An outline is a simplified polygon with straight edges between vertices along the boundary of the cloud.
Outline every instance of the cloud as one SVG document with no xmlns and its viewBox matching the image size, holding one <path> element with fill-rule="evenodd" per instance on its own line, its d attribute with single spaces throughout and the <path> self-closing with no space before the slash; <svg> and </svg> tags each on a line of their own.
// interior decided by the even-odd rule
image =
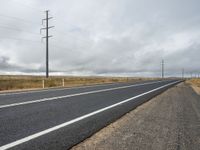
<svg viewBox="0 0 200 150">
<path fill-rule="evenodd" d="M 5 57 L 0 57 L 0 68 L 3 69 L 12 68 L 12 67 L 8 62 L 9 58 Z"/>
<path fill-rule="evenodd" d="M 0 67 L 1 72 L 8 70 L 12 73 L 16 71 L 23 73 L 40 73 L 45 71 L 45 43 L 40 43 L 41 37 L 38 32 L 41 26 L 41 19 L 46 16 L 42 11 L 47 8 L 50 9 L 50 15 L 54 17 L 50 22 L 51 25 L 55 25 L 55 29 L 50 30 L 50 34 L 54 36 L 50 41 L 50 68 L 53 73 L 80 75 L 120 75 L 143 76 L 160 76 L 161 64 L 161 60 L 165 59 L 166 73 L 169 76 L 175 76 L 180 75 L 181 69 L 184 67 L 187 73 L 200 71 L 199 61 L 198 57 L 200 53 L 199 49 L 200 45 L 199 39 L 200 35 L 199 27 L 200 23 L 199 9 L 200 3 L 198 0 L 170 0 L 166 1 L 162 0 L 103 0 L 99 1 L 95 0 L 76 0 L 72 1 L 60 0 L 59 2 L 51 0 L 42 1 L 36 0 L 2 0 L 0 7 L 0 56 L 2 63 Z M 4 28 L 2 27 L 8 27 L 13 29 Z"/>
</svg>

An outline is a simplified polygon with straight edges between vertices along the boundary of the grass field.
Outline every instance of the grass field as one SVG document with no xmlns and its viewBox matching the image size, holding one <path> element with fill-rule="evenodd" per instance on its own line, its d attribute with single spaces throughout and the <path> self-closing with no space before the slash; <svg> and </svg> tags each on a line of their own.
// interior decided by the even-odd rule
<svg viewBox="0 0 200 150">
<path fill-rule="evenodd" d="M 69 87 L 86 85 L 99 84 L 105 83 L 122 82 L 128 82 L 132 81 L 132 82 L 136 81 L 145 80 L 151 80 L 151 78 L 145 78 L 147 79 L 141 78 L 137 78 L 117 77 L 72 77 L 70 76 L 66 77 L 62 77 L 54 76 L 56 77 L 51 77 L 47 79 L 43 77 L 37 76 L 8 76 L 0 75 L 0 91 L 10 90 L 14 90 L 29 89 L 43 88 L 43 79 L 44 81 L 44 86 L 45 88 L 54 87 L 59 87 L 63 86 L 63 80 L 64 78 L 65 87 Z"/>
<path fill-rule="evenodd" d="M 200 79 L 198 78 L 193 78 L 195 79 L 191 79 L 187 81 L 187 83 L 192 84 L 198 87 L 200 87 Z"/>
<path fill-rule="evenodd" d="M 200 79 L 198 78 L 194 78 L 196 79 L 191 79 L 186 81 L 186 83 L 190 84 L 197 93 L 200 94 Z"/>
</svg>

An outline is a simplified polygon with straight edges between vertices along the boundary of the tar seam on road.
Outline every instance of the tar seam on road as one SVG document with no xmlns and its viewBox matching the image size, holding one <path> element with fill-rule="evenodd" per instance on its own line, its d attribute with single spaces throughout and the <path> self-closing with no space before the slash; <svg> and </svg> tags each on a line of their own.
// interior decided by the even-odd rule
<svg viewBox="0 0 200 150">
<path fill-rule="evenodd" d="M 17 106 L 21 105 L 25 105 L 29 104 L 43 102 L 48 101 L 59 100 L 57 99 L 62 100 L 64 99 L 62 98 L 66 98 L 78 96 L 91 94 L 103 92 L 116 90 L 121 89 L 123 89 L 133 87 L 152 84 L 158 83 L 163 81 L 156 81 L 158 82 L 153 82 L 140 84 L 136 84 L 127 86 L 118 87 L 106 89 L 97 90 L 86 92 L 73 94 L 62 96 L 53 97 L 49 98 L 45 98 L 37 100 L 33 100 L 24 102 L 16 103 L 4 105 L 0 105 L 0 109 L 5 108 Z"/>
<path fill-rule="evenodd" d="M 95 115 L 110 109 L 118 106 L 133 100 L 137 98 L 141 97 L 145 95 L 156 91 L 164 88 L 177 83 L 181 81 L 176 81 L 159 87 L 144 93 L 138 95 L 124 100 L 120 102 L 106 107 L 95 111 L 79 117 L 61 124 L 48 129 L 42 131 L 29 136 L 25 137 L 21 139 L 5 145 L 0 147 L 1 150 L 5 150 L 16 146 L 29 141 L 39 137 L 41 136 L 57 130 L 59 129 L 67 126 L 82 120 Z"/>
</svg>

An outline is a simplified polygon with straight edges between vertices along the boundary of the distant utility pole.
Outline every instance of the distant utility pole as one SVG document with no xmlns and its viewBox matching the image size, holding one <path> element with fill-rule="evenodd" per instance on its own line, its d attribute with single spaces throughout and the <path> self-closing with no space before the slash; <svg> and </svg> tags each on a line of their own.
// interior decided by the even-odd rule
<svg viewBox="0 0 200 150">
<path fill-rule="evenodd" d="M 162 78 L 164 78 L 164 60 L 162 58 Z"/>
<path fill-rule="evenodd" d="M 42 28 L 41 28 L 40 32 L 41 34 L 42 30 L 44 30 L 46 31 L 46 36 L 44 37 L 42 37 L 42 39 L 45 38 L 46 40 L 46 78 L 50 77 L 49 76 L 49 38 L 53 36 L 51 34 L 49 37 L 49 29 L 55 27 L 53 26 L 49 26 L 49 20 L 53 18 L 54 17 L 49 17 L 49 10 L 47 10 L 45 11 L 46 15 L 46 18 L 44 19 L 42 19 L 42 26 L 45 21 L 46 23 L 46 27 Z"/>
<path fill-rule="evenodd" d="M 184 78 L 184 73 L 185 75 L 184 67 L 182 70 L 182 78 Z"/>
</svg>

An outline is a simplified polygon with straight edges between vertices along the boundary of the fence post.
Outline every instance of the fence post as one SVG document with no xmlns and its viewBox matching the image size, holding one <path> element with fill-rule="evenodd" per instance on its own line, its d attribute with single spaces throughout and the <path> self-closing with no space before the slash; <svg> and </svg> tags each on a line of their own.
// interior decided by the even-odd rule
<svg viewBox="0 0 200 150">
<path fill-rule="evenodd" d="M 42 81 L 42 87 L 45 88 L 45 84 L 44 86 L 45 82 L 44 84 L 44 78 Z"/>
<path fill-rule="evenodd" d="M 64 88 L 65 85 L 65 81 L 66 80 L 62 79 L 62 84 Z"/>
</svg>

